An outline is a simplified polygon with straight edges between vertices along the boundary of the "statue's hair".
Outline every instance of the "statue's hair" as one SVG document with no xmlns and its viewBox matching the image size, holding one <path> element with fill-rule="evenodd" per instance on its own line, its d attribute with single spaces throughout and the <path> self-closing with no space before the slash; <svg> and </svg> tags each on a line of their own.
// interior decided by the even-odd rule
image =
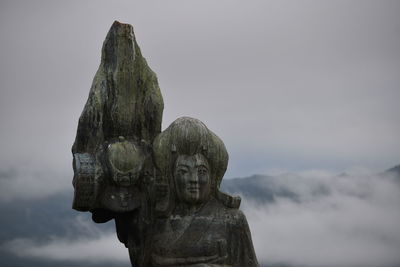
<svg viewBox="0 0 400 267">
<path fill-rule="evenodd" d="M 168 177 L 172 174 L 175 162 L 179 154 L 180 155 L 194 155 L 200 153 L 206 158 L 210 167 L 213 189 L 218 189 L 227 167 L 228 161 L 228 154 L 225 146 L 221 139 L 206 127 L 200 120 L 188 117 L 181 117 L 176 120 L 165 130 L 156 137 L 153 143 L 154 156 L 154 160 L 157 167 L 162 173 Z"/>
</svg>

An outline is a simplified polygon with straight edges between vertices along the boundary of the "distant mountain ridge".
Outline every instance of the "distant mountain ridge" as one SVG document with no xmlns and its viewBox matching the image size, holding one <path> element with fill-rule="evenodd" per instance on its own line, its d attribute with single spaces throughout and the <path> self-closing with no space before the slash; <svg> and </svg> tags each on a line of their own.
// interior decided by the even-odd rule
<svg viewBox="0 0 400 267">
<path fill-rule="evenodd" d="M 249 177 L 243 178 L 226 179 L 222 181 L 221 187 L 222 191 L 235 195 L 239 195 L 252 200 L 263 203 L 270 202 L 274 202 L 277 197 L 282 197 L 289 198 L 294 200 L 298 200 L 298 195 L 293 192 L 281 187 L 277 187 L 274 182 L 275 177 L 266 175 L 254 175 Z"/>
<path fill-rule="evenodd" d="M 296 174 L 286 173 L 278 176 L 264 175 L 258 174 L 243 178 L 223 179 L 221 186 L 222 191 L 235 195 L 239 195 L 251 201 L 258 203 L 274 203 L 277 198 L 286 198 L 296 202 L 300 201 L 300 197 L 298 193 L 289 186 L 285 186 L 285 184 L 281 182 L 281 179 L 289 178 L 294 182 L 298 176 Z M 388 176 L 394 176 L 400 183 L 400 164 L 399 164 L 377 175 L 384 177 Z M 315 195 L 324 195 L 329 193 L 329 188 L 325 187 L 322 184 L 317 186 L 310 191 L 310 194 Z M 336 177 L 343 177 L 350 176 L 346 173 L 337 174 Z"/>
<path fill-rule="evenodd" d="M 393 167 L 385 171 L 385 173 L 390 173 L 395 175 L 399 177 L 400 177 L 400 164 L 398 165 Z"/>
</svg>

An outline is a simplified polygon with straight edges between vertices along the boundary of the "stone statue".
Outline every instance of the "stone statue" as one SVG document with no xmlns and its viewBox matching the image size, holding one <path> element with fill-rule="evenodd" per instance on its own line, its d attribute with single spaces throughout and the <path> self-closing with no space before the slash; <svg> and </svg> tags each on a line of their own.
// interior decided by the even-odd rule
<svg viewBox="0 0 400 267">
<path fill-rule="evenodd" d="M 258 266 L 245 216 L 238 208 L 241 199 L 229 196 L 219 191 L 219 186 L 228 164 L 228 155 L 223 142 L 200 121 L 192 118 L 183 117 L 176 120 L 163 132 L 156 137 L 153 146 L 155 163 L 162 176 L 168 184 L 169 192 L 168 196 L 169 204 L 165 216 L 156 219 L 151 258 L 151 266 Z"/>
<path fill-rule="evenodd" d="M 74 173 L 73 183 L 75 190 L 73 208 L 80 211 L 91 211 L 94 222 L 101 223 L 114 219 L 118 238 L 128 248 L 132 266 L 198 266 L 259 266 L 254 251 L 246 218 L 239 209 L 240 198 L 231 196 L 220 191 L 219 186 L 228 165 L 228 155 L 222 140 L 197 119 L 185 117 L 177 119 L 164 131 L 160 133 L 163 103 L 156 76 L 147 65 L 135 40 L 131 25 L 114 22 L 103 45 L 101 63 L 93 82 L 89 97 L 79 121 L 76 139 L 72 149 Z"/>
</svg>

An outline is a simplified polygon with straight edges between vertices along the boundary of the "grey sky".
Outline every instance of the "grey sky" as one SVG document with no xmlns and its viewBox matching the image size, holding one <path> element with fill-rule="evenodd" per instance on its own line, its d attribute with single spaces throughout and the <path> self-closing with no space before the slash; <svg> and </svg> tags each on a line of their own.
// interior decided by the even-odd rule
<svg viewBox="0 0 400 267">
<path fill-rule="evenodd" d="M 199 118 L 224 140 L 231 158 L 227 177 L 241 176 L 278 170 L 328 169 L 340 171 L 359 166 L 377 170 L 381 170 L 400 163 L 400 121 L 399 117 L 400 81 L 400 1 L 139 1 L 4 1 L 0 2 L 0 144 L 2 148 L 0 155 L 1 169 L 21 164 L 38 169 L 62 170 L 72 173 L 70 148 L 74 139 L 79 116 L 86 101 L 91 83 L 100 61 L 101 46 L 108 30 L 114 20 L 133 24 L 139 45 L 151 68 L 157 73 L 165 104 L 163 129 L 176 118 L 183 115 Z"/>
</svg>

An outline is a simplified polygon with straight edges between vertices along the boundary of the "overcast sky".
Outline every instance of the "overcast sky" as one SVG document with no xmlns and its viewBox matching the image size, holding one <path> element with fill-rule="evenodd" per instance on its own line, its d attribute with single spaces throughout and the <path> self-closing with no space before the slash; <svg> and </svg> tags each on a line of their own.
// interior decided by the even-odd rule
<svg viewBox="0 0 400 267">
<path fill-rule="evenodd" d="M 132 24 L 139 44 L 151 68 L 157 73 L 165 104 L 163 130 L 179 116 L 192 116 L 201 120 L 224 140 L 231 158 L 226 178 L 278 171 L 299 171 L 311 169 L 325 169 L 338 172 L 359 168 L 382 170 L 400 163 L 400 104 L 400 1 L 394 1 L 170 1 L 2 1 L 0 3 L 0 146 L 0 169 L 25 167 L 67 173 L 69 185 L 72 174 L 70 149 L 75 137 L 78 119 L 86 101 L 93 77 L 99 65 L 102 42 L 114 20 Z"/>
</svg>

